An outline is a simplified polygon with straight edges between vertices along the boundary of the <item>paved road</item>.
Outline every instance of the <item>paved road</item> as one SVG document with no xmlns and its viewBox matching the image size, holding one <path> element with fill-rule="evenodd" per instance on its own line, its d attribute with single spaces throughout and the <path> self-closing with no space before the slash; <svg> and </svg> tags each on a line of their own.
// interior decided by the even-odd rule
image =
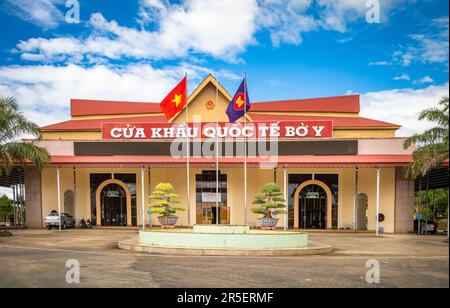
<svg viewBox="0 0 450 308">
<path fill-rule="evenodd" d="M 320 256 L 270 258 L 164 256 L 125 252 L 116 248 L 117 241 L 137 236 L 134 232 L 95 230 L 62 232 L 41 230 L 15 231 L 12 238 L 0 238 L 0 287 L 74 287 L 65 282 L 66 269 L 65 264 L 68 259 L 77 259 L 81 266 L 81 283 L 75 287 L 255 287 L 433 287 L 449 287 L 449 247 L 441 237 L 387 236 L 376 238 L 372 235 L 356 234 L 311 234 L 311 240 L 335 246 L 336 252 L 330 255 Z M 367 284 L 365 278 L 367 269 L 364 264 L 370 259 L 379 260 L 381 267 L 381 284 L 375 286 Z"/>
</svg>

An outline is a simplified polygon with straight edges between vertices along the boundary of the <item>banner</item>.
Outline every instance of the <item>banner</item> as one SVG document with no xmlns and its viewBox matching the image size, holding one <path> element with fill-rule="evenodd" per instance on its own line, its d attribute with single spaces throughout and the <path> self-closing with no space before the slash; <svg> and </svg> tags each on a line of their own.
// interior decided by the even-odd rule
<svg viewBox="0 0 450 308">
<path fill-rule="evenodd" d="M 331 138 L 333 134 L 333 121 L 290 121 L 288 122 L 250 122 L 246 124 L 242 123 L 190 123 L 187 125 L 183 123 L 102 123 L 102 136 L 103 140 L 150 140 L 154 141 L 159 140 L 163 141 L 167 140 L 184 139 L 188 138 L 200 140 L 212 139 L 218 137 L 222 139 L 242 139 L 244 138 L 256 140 L 273 139 L 304 139 Z"/>
</svg>

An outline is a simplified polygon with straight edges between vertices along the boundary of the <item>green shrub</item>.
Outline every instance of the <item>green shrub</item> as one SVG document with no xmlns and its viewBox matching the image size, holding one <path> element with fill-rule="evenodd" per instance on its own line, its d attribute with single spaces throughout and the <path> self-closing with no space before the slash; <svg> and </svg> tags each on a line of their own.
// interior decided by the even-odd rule
<svg viewBox="0 0 450 308">
<path fill-rule="evenodd" d="M 252 209 L 252 212 L 256 214 L 260 214 L 264 215 L 264 218 L 274 218 L 279 215 L 286 213 L 285 209 L 286 205 L 285 203 L 285 199 L 281 197 L 283 194 L 279 187 L 276 183 L 267 183 L 261 190 L 261 194 L 256 196 L 253 203 L 256 207 Z"/>
<path fill-rule="evenodd" d="M 155 201 L 149 205 L 151 213 L 156 214 L 162 217 L 174 217 L 178 211 L 185 211 L 185 207 L 177 206 L 181 202 L 176 199 L 180 196 L 174 193 L 175 189 L 171 183 L 159 183 L 156 187 L 152 194 L 149 198 Z"/>
</svg>

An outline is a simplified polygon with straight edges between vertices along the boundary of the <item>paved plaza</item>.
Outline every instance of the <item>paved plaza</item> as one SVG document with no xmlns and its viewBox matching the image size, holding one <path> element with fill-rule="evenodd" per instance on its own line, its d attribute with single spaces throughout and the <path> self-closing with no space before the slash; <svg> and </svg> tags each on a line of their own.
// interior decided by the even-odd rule
<svg viewBox="0 0 450 308">
<path fill-rule="evenodd" d="M 137 237 L 136 231 L 92 230 L 68 230 L 63 232 L 42 230 L 13 231 L 15 236 L 0 238 L 0 287 L 139 287 L 226 288 L 319 287 L 449 287 L 449 248 L 444 237 L 436 236 L 419 237 L 414 235 L 384 235 L 378 239 L 373 234 L 315 233 L 310 236 L 312 241 L 335 246 L 335 250 L 332 254 L 317 256 L 260 258 L 238 257 L 203 257 L 152 255 L 141 253 L 133 253 L 117 249 L 117 241 Z M 79 285 L 70 285 L 66 283 L 66 261 L 74 258 L 80 263 L 81 279 Z M 377 260 L 381 267 L 381 283 L 377 285 L 366 283 L 367 260 Z"/>
</svg>

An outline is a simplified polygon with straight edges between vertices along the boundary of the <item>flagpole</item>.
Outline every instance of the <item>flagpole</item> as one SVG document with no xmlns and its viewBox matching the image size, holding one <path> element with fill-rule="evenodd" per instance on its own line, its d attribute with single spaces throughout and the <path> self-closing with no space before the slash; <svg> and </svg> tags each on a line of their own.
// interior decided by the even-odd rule
<svg viewBox="0 0 450 308">
<path fill-rule="evenodd" d="M 190 183 L 190 149 L 189 128 L 189 105 L 187 102 L 186 107 L 186 119 L 187 139 L 187 147 L 186 145 L 187 151 L 187 198 L 188 218 L 188 227 L 191 228 L 191 204 Z M 187 83 L 187 76 L 188 76 L 187 72 L 185 76 L 186 80 L 186 92 L 185 94 L 187 95 L 188 88 Z M 186 99 L 187 101 L 187 96 Z"/>
<path fill-rule="evenodd" d="M 247 139 L 245 135 L 244 136 L 244 188 L 244 193 L 245 219 L 245 225 L 248 226 L 248 214 L 247 193 Z M 245 73 L 244 84 L 244 95 L 245 99 L 244 110 L 244 131 L 246 131 L 247 121 L 247 88 L 247 73 Z"/>
<path fill-rule="evenodd" d="M 219 102 L 219 74 L 217 71 L 216 76 L 217 81 L 216 92 L 216 130 L 217 128 L 216 137 L 216 224 L 218 225 L 220 224 L 219 219 L 220 219 L 219 210 L 219 136 L 218 138 L 219 122 L 218 110 Z"/>
</svg>

